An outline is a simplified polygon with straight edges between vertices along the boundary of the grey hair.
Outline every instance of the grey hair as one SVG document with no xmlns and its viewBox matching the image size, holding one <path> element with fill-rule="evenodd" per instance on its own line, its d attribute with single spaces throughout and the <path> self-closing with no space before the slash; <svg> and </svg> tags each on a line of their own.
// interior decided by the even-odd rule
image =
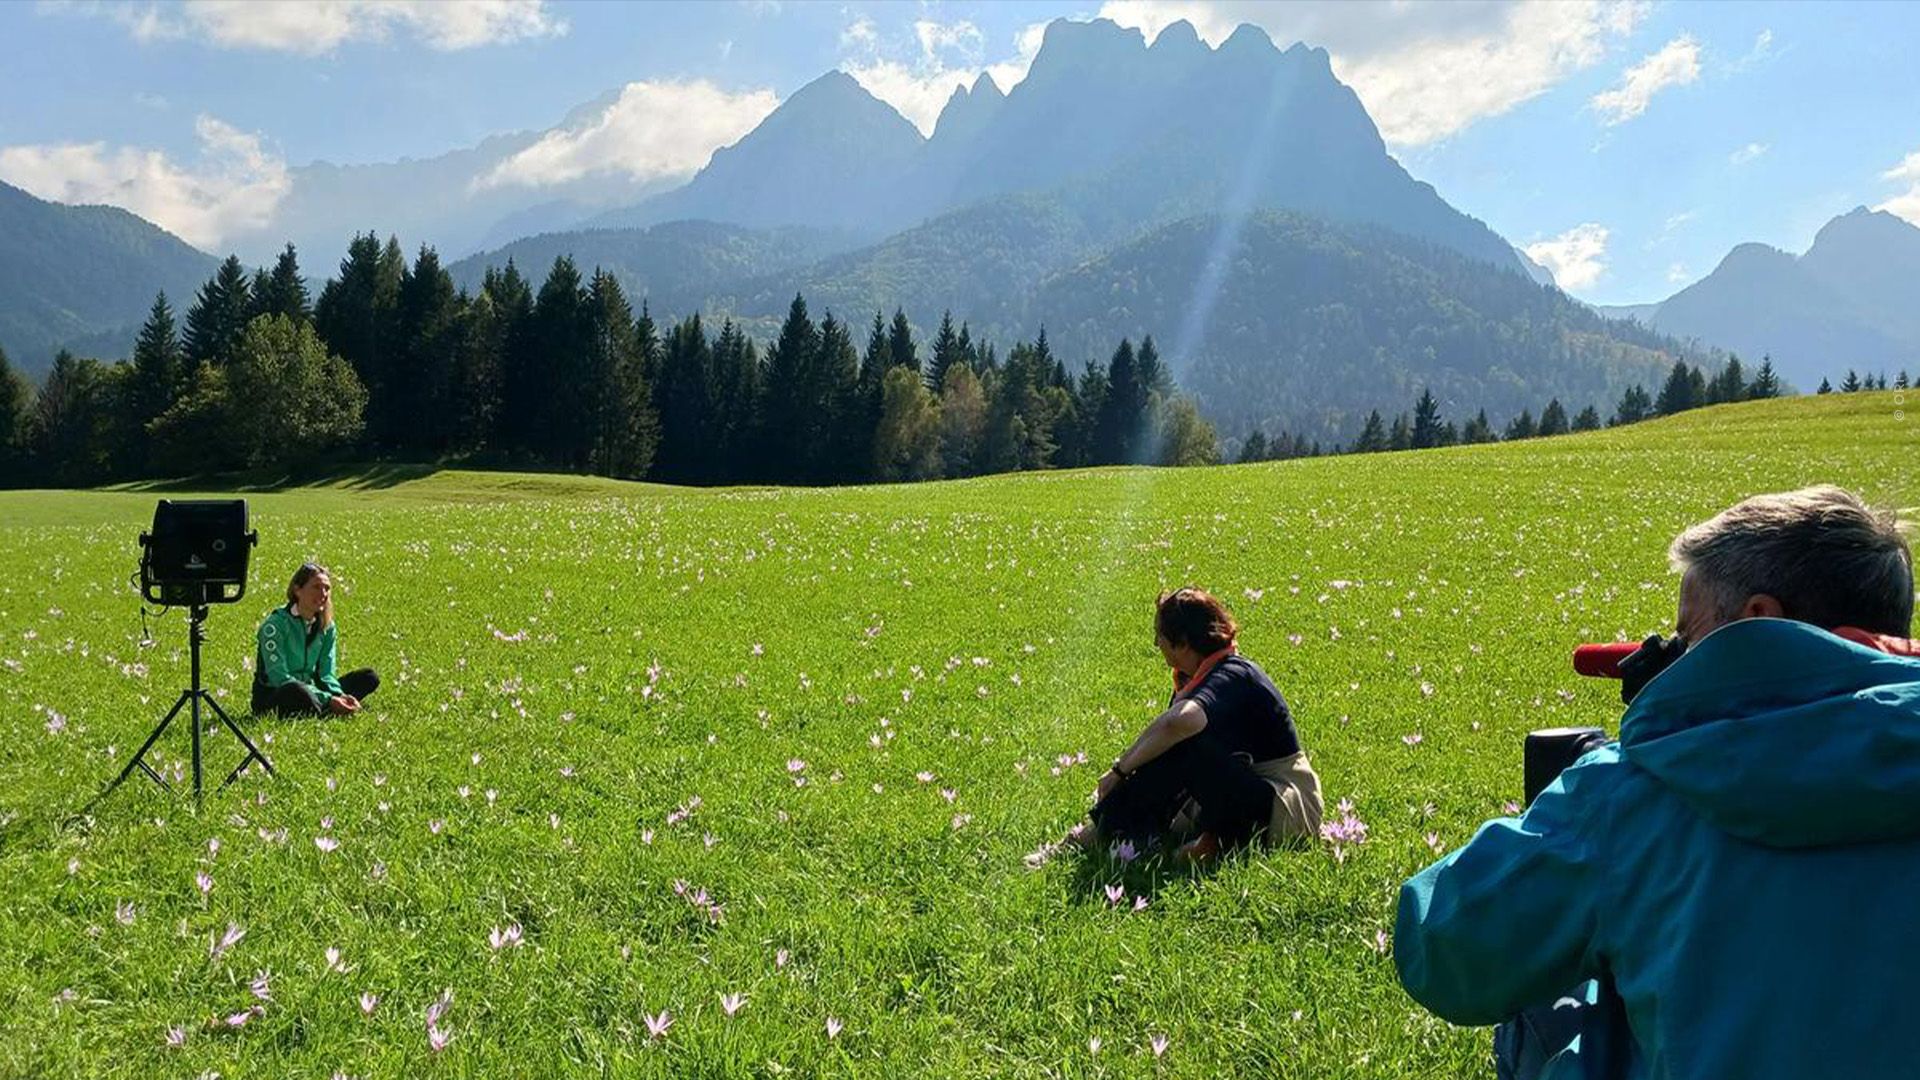
<svg viewBox="0 0 1920 1080">
<path fill-rule="evenodd" d="M 1676 571 L 1693 571 L 1725 621 L 1735 618 L 1748 597 L 1766 593 L 1779 601 L 1787 617 L 1830 629 L 1845 625 L 1902 637 L 1910 635 L 1915 602 L 1912 554 L 1896 513 L 1871 507 L 1852 493 L 1830 484 L 1788 492 L 1754 496 L 1683 532 L 1671 544 L 1668 557 Z"/>
</svg>

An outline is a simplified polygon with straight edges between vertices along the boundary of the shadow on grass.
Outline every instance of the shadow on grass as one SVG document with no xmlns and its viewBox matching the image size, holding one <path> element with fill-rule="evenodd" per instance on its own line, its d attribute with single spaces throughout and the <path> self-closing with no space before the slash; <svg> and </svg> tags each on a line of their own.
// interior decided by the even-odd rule
<svg viewBox="0 0 1920 1080">
<path fill-rule="evenodd" d="M 142 493 L 182 493 L 211 491 L 234 492 L 270 492 L 299 487 L 331 487 L 349 490 L 382 490 L 430 477 L 441 471 L 441 466 L 428 464 L 379 463 L 346 467 L 326 467 L 308 470 L 258 471 L 198 475 L 193 477 L 135 481 L 113 486 L 108 490 Z"/>
<path fill-rule="evenodd" d="M 1131 858 L 1123 858 L 1109 845 L 1078 852 L 1067 850 L 1056 857 L 1071 864 L 1072 874 L 1067 885 L 1069 895 L 1082 903 L 1132 905 L 1138 897 L 1151 902 L 1165 886 L 1206 881 L 1227 866 L 1255 860 L 1286 859 L 1309 852 L 1312 845 L 1291 842 L 1267 844 L 1257 840 L 1231 849 L 1196 865 L 1173 857 L 1181 841 L 1169 836 Z M 1108 887 L 1117 885 L 1125 889 L 1123 900 L 1110 897 Z"/>
</svg>

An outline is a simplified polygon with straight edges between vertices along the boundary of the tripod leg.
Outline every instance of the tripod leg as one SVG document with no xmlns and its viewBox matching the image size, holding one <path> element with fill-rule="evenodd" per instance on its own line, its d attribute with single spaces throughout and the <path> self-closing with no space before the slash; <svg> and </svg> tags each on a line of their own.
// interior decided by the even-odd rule
<svg viewBox="0 0 1920 1080">
<path fill-rule="evenodd" d="M 187 703 L 190 692 L 183 692 L 171 709 L 120 773 L 101 795 L 108 794 L 126 780 L 137 767 L 145 768 L 149 775 L 161 783 L 163 787 L 168 785 L 149 767 L 145 766 L 144 757 L 165 731 L 175 717 Z"/>
<path fill-rule="evenodd" d="M 246 749 L 247 755 L 242 761 L 226 778 L 221 785 L 222 789 L 239 776 L 253 760 L 258 760 L 270 775 L 277 775 L 270 762 L 266 757 L 224 710 L 211 695 L 202 690 L 208 704 L 223 723 Z"/>
</svg>

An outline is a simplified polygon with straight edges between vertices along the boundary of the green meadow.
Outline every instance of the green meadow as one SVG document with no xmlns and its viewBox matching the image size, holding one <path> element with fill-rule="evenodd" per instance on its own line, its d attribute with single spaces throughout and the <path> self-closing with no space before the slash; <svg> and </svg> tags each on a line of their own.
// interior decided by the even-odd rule
<svg viewBox="0 0 1920 1080">
<path fill-rule="evenodd" d="M 1617 688 L 1570 672 L 1572 646 L 1668 629 L 1676 596 L 1664 549 L 1677 530 L 1748 494 L 1831 480 L 1892 506 L 1920 506 L 1920 413 L 1892 392 L 1728 405 L 1618 430 L 1513 444 L 1189 470 L 1110 469 L 895 487 L 686 490 L 565 477 L 386 469 L 307 488 L 248 494 L 261 538 L 246 599 L 212 611 L 207 683 L 237 717 L 246 709 L 254 630 L 302 559 L 332 567 L 344 667 L 377 666 L 385 685 L 357 718 L 245 722 L 280 772 L 246 777 L 196 807 L 140 778 L 86 809 L 187 683 L 185 614 L 143 619 L 131 582 L 156 490 L 0 493 L 0 1077 L 1228 1077 L 1488 1076 L 1488 1035 L 1428 1017 L 1397 988 L 1388 938 L 1398 882 L 1520 795 L 1520 738 L 1533 727 L 1617 722 Z M 1083 814 L 1098 773 L 1166 700 L 1168 676 L 1151 644 L 1155 593 L 1183 583 L 1215 591 L 1245 624 L 1241 645 L 1287 693 L 1327 793 L 1368 825 L 1361 844 L 1241 854 L 1204 873 L 1099 857 L 1025 870 L 1020 857 Z M 211 777 L 240 759 L 223 732 L 206 741 Z M 177 723 L 158 758 L 178 769 L 188 732 Z"/>
</svg>

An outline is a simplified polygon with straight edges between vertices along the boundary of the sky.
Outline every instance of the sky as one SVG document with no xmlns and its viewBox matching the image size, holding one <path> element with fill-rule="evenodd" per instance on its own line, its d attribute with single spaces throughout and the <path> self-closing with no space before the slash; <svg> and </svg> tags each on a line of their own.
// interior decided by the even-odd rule
<svg viewBox="0 0 1920 1080">
<path fill-rule="evenodd" d="M 1709 272 L 1734 244 L 1753 241 L 1802 252 L 1826 220 L 1864 204 L 1920 222 L 1920 4 L 1469 0 L 1259 3 L 1242 0 L 1129 0 L 869 3 L 738 0 L 627 5 L 556 0 L 317 0 L 96 3 L 42 0 L 0 5 L 0 178 L 55 201 L 121 204 L 211 251 L 236 231 L 270 225 L 299 165 L 426 158 L 510 132 L 549 132 L 486 180 L 536 189 L 615 168 L 645 180 L 687 176 L 806 82 L 842 68 L 927 131 L 953 85 L 987 71 L 1007 91 L 1022 78 L 1048 20 L 1107 17 L 1151 36 L 1182 17 L 1216 45 L 1240 22 L 1258 23 L 1283 47 L 1299 39 L 1328 49 L 1406 169 L 1545 264 L 1569 293 L 1598 304 L 1658 301 Z"/>
</svg>

